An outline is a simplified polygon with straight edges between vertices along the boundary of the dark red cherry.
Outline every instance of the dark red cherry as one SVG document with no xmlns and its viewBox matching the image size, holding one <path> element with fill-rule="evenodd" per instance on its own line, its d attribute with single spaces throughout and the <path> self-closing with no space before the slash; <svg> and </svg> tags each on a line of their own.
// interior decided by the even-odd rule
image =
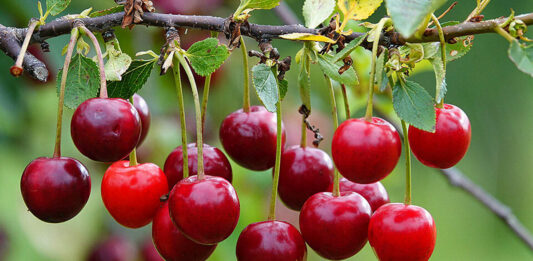
<svg viewBox="0 0 533 261">
<path fill-rule="evenodd" d="M 151 117 L 148 105 L 144 99 L 139 95 L 134 93 L 133 98 L 134 102 L 134 106 L 138 113 L 140 117 L 141 125 L 141 132 L 139 141 L 137 146 L 139 146 L 143 142 L 147 135 L 150 126 L 151 118 Z"/>
<path fill-rule="evenodd" d="M 384 186 L 379 182 L 372 183 L 368 184 L 361 184 L 352 182 L 343 177 L 341 178 L 339 183 L 341 192 L 355 192 L 359 194 L 365 198 L 370 205 L 373 213 L 381 206 L 385 204 L 390 202 L 388 194 Z M 328 191 L 332 191 L 332 186 L 331 186 Z"/>
<path fill-rule="evenodd" d="M 237 224 L 240 212 L 240 204 L 236 193 L 231 184 L 223 178 L 206 175 L 204 179 L 198 181 L 197 176 L 192 176 L 177 183 L 171 191 L 169 199 L 169 207 L 171 218 L 182 233 L 190 239 L 197 243 L 207 245 L 212 245 L 222 241 L 231 235 Z"/>
<path fill-rule="evenodd" d="M 6 258 L 10 244 L 8 235 L 5 230 L 1 227 L 0 228 L 0 260 L 7 260 L 4 258 Z"/>
<path fill-rule="evenodd" d="M 158 211 L 153 221 L 152 228 L 152 235 L 154 243 L 158 251 L 165 260 L 172 261 L 199 261 L 206 260 L 212 253 L 215 249 L 217 245 L 203 245 L 195 243 L 183 235 L 173 223 L 170 217 L 168 205 L 168 200 Z"/>
<path fill-rule="evenodd" d="M 208 145 L 204 143 L 203 147 L 204 169 L 206 175 L 217 176 L 222 177 L 232 183 L 232 169 L 228 159 L 226 157 L 218 148 Z M 179 181 L 183 179 L 183 155 L 182 146 L 179 146 L 171 152 L 165 161 L 164 170 L 170 190 Z M 190 176 L 197 175 L 197 148 L 196 143 L 191 143 L 187 145 L 189 173 Z"/>
<path fill-rule="evenodd" d="M 26 168 L 23 173 L 21 181 L 21 190 L 24 201 L 30 212 L 42 221 L 53 223 L 57 223 L 66 221 L 74 217 L 80 212 L 87 202 L 90 194 L 91 186 L 91 182 L 89 174 L 87 170 L 78 160 L 67 157 L 63 157 L 49 158 L 41 157 L 32 161 Z"/>
<path fill-rule="evenodd" d="M 436 229 L 434 221 L 430 213 L 421 207 L 399 203 L 389 203 L 379 208 L 373 215 L 370 221 L 368 235 L 370 244 L 380 261 L 394 261 L 398 260 L 421 261 L 426 261 L 430 258 L 434 248 L 436 239 Z"/>
<path fill-rule="evenodd" d="M 126 157 L 138 143 L 141 131 L 140 117 L 135 107 L 125 100 L 117 98 L 92 98 L 82 103 L 76 110 L 73 115 L 71 123 L 71 135 L 75 145 L 82 154 L 96 161 L 109 162 L 117 161 Z"/>
<path fill-rule="evenodd" d="M 307 259 L 307 249 L 304 241 L 301 235 L 294 226 L 286 222 L 273 220 L 274 221 L 266 221 L 250 224 L 242 231 L 237 242 L 236 251 L 237 260 L 242 261 L 302 261 Z"/>
<path fill-rule="evenodd" d="M 262 106 L 252 106 L 247 114 L 241 109 L 234 112 L 227 116 L 222 123 L 219 134 L 221 142 L 226 152 L 230 158 L 240 165 L 246 168 L 257 171 L 266 170 L 274 166 L 275 161 L 277 132 L 276 119 L 276 114 L 269 112 Z M 283 132 L 282 141 L 284 147 L 285 141 L 285 131 L 283 127 L 282 132 Z"/>
<path fill-rule="evenodd" d="M 288 208 L 299 211 L 307 199 L 318 192 L 325 192 L 332 185 L 334 170 L 333 163 L 327 153 L 319 149 L 309 147 L 293 146 L 283 151 L 281 158 L 281 163 L 279 183 L 278 188 L 279 196 L 282 201 Z"/>
<path fill-rule="evenodd" d="M 364 184 L 373 183 L 381 180 L 391 173 L 398 161 L 401 153 L 401 143 L 399 135 L 393 126 L 389 123 L 381 118 L 373 117 L 370 123 L 363 118 L 355 119 L 350 119 L 342 123 L 335 132 L 332 142 L 332 155 L 335 165 L 341 174 L 349 180 L 353 182 Z"/>
<path fill-rule="evenodd" d="M 151 237 L 143 241 L 141 248 L 141 260 L 144 261 L 164 261 L 164 260 L 158 252 L 154 245 L 152 238 Z M 155 221 L 155 216 L 154 219 Z"/>
<path fill-rule="evenodd" d="M 310 247 L 316 251 L 321 256 L 327 259 L 336 260 L 340 260 L 348 258 L 356 254 L 363 248 L 367 241 L 368 226 L 371 214 L 371 210 L 370 206 L 362 196 L 353 192 L 342 192 L 340 196 L 336 197 L 328 192 L 322 192 L 314 195 L 307 200 L 300 213 L 300 227 L 303 237 Z"/>
<path fill-rule="evenodd" d="M 444 104 L 443 108 L 436 108 L 436 125 L 434 133 L 424 131 L 411 126 L 409 127 L 408 134 L 409 142 L 413 153 L 420 162 L 427 166 L 442 169 L 449 168 L 457 164 L 463 158 L 469 147 L 471 138 L 471 126 L 467 115 L 459 108 L 453 105 L 448 104 Z"/>
<path fill-rule="evenodd" d="M 135 256 L 136 251 L 135 246 L 131 242 L 126 239 L 122 237 L 117 236 L 113 236 L 94 246 L 92 250 L 89 254 L 88 261 L 128 261 L 135 260 L 136 254 Z"/>
<path fill-rule="evenodd" d="M 160 197 L 168 193 L 168 187 L 166 178 L 163 172 L 157 165 L 150 163 L 146 163 L 133 166 L 129 165 L 129 161 L 118 161 L 111 165 L 106 171 L 103 178 L 101 187 L 102 199 L 106 208 L 116 221 L 122 225 L 131 228 L 138 228 L 146 225 L 151 222 L 156 212 L 161 204 Z"/>
</svg>

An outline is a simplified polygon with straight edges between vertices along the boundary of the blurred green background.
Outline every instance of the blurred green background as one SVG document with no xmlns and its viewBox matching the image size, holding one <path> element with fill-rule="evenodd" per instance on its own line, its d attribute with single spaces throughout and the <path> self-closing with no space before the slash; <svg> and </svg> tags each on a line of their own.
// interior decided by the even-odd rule
<svg viewBox="0 0 533 261">
<path fill-rule="evenodd" d="M 21 175 L 26 165 L 36 157 L 53 155 L 57 99 L 54 78 L 44 85 L 27 78 L 15 79 L 7 72 L 13 61 L 5 55 L 0 55 L 0 228 L 7 236 L 6 260 L 86 260 L 94 246 L 111 235 L 118 235 L 140 250 L 140 246 L 151 239 L 150 226 L 136 230 L 126 229 L 117 224 L 105 210 L 100 197 L 100 182 L 107 165 L 94 162 L 81 155 L 75 148 L 70 138 L 69 123 L 73 111 L 67 109 L 64 117 L 63 155 L 75 157 L 88 167 L 92 180 L 92 192 L 88 203 L 79 215 L 70 221 L 60 224 L 49 224 L 39 221 L 28 212 L 21 197 L 19 185 Z M 447 73 L 448 91 L 446 102 L 458 105 L 468 114 L 472 125 L 472 143 L 468 153 L 458 166 L 467 176 L 510 207 L 527 228 L 533 230 L 533 210 L 531 203 L 533 196 L 533 138 L 533 114 L 530 110 L 533 106 L 533 80 L 517 70 L 507 57 L 508 42 L 496 35 L 476 35 L 473 48 L 464 58 L 449 64 Z M 427 209 L 434 217 L 438 230 L 437 243 L 431 260 L 532 260 L 533 254 L 497 217 L 464 192 L 451 187 L 438 171 L 425 167 L 414 160 L 413 175 L 413 203 Z M 148 102 L 152 113 L 152 125 L 147 139 L 138 151 L 142 162 L 153 162 L 162 166 L 166 157 L 180 142 L 177 103 L 171 75 L 159 77 L 155 71 L 140 93 Z M 271 176 L 269 172 L 255 173 L 233 164 L 235 187 L 241 201 L 241 218 L 232 236 L 220 244 L 209 260 L 235 260 L 235 245 L 239 234 L 246 225 L 266 219 L 270 194 Z M 224 117 L 241 106 L 242 83 L 241 52 L 236 50 L 215 77 L 209 102 L 206 139 L 209 144 L 220 147 L 218 139 L 218 128 Z M 215 15 L 226 17 L 237 7 L 239 1 L 208 0 L 189 1 L 183 0 L 154 0 L 160 11 Z M 314 67 L 312 93 L 313 114 L 310 122 L 319 127 L 326 138 L 320 147 L 329 152 L 332 133 L 325 82 L 320 73 Z M 139 51 L 151 49 L 157 52 L 163 41 L 162 29 L 136 26 L 132 31 L 118 29 L 116 33 L 124 51 L 132 55 Z M 288 132 L 288 145 L 297 144 L 299 140 L 298 91 L 296 85 L 297 65 L 286 76 L 290 82 L 288 95 L 283 104 L 284 122 Z M 0 24 L 23 27 L 27 25 L 29 18 L 37 16 L 37 0 L 2 1 L 0 11 Z M 509 15 L 511 7 L 518 13 L 533 12 L 533 1 L 493 1 L 484 13 L 487 18 Z M 394 173 L 383 181 L 393 202 L 402 202 L 404 193 L 403 156 Z M 48 40 L 52 51 L 44 56 L 54 75 L 63 64 L 61 50 L 68 40 L 68 35 Z M 66 12 L 79 13 L 90 5 L 96 9 L 104 9 L 113 6 L 114 2 L 110 0 L 74 1 Z M 363 86 L 350 91 L 353 118 L 362 116 L 365 97 Z M 474 7 L 476 0 L 462 1 L 442 21 L 464 19 Z M 434 77 L 432 71 L 422 69 L 410 78 L 424 85 L 430 93 L 434 92 Z M 294 56 L 302 44 L 278 40 L 273 43 L 283 56 Z M 254 23 L 281 24 L 271 11 L 256 11 L 251 19 Z M 297 225 L 298 213 L 288 210 L 280 203 L 278 207 L 278 218 Z M 361 252 L 348 260 L 376 260 L 368 243 Z M 363 84 L 368 71 L 368 57 L 355 61 Z M 189 30 L 182 36 L 182 41 L 195 41 L 208 34 Z M 190 91 L 186 91 L 187 114 L 191 122 L 188 127 L 193 130 L 193 109 Z M 303 1 L 291 0 L 287 3 L 299 14 Z M 382 6 L 370 20 L 375 21 L 386 12 Z M 309 247 L 309 260 L 321 260 Z M 249 49 L 257 49 L 256 43 L 247 38 Z M 141 256 L 131 251 L 131 260 L 142 260 Z M 341 119 L 345 118 L 343 110 L 339 107 Z M 368 51 L 358 50 L 367 57 Z M 255 95 L 252 101 L 258 105 Z"/>
</svg>

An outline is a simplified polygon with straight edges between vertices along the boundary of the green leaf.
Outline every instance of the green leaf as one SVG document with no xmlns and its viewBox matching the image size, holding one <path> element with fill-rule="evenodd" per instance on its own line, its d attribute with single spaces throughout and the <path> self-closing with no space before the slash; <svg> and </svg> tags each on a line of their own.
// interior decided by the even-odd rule
<svg viewBox="0 0 533 261">
<path fill-rule="evenodd" d="M 435 111 L 432 99 L 425 89 L 416 82 L 408 81 L 405 82 L 400 81 L 393 87 L 393 107 L 399 117 L 414 127 L 424 130 L 433 132 L 435 129 Z"/>
<path fill-rule="evenodd" d="M 280 0 L 241 0 L 239 6 L 235 15 L 239 15 L 243 12 L 247 12 L 252 10 L 255 9 L 271 9 L 279 5 Z"/>
<path fill-rule="evenodd" d="M 336 4 L 335 0 L 306 0 L 303 6 L 303 15 L 305 19 L 305 23 L 306 27 L 311 28 L 315 28 L 321 24 L 330 16 L 334 9 Z"/>
<path fill-rule="evenodd" d="M 282 101 L 285 97 L 288 91 L 288 81 L 285 79 L 278 81 L 279 89 L 280 100 Z"/>
<path fill-rule="evenodd" d="M 426 17 L 432 13 L 446 2 L 446 0 L 386 0 L 386 5 L 388 12 L 392 19 L 396 30 L 405 37 L 410 37 L 425 20 Z"/>
<path fill-rule="evenodd" d="M 114 82 L 108 82 L 108 93 L 109 97 L 118 98 L 128 99 L 135 93 L 139 91 L 147 81 L 157 60 L 156 58 L 151 60 L 133 60 L 127 71 L 122 75 L 122 80 Z"/>
<path fill-rule="evenodd" d="M 322 35 L 316 35 L 308 33 L 292 33 L 288 34 L 280 35 L 279 37 L 284 39 L 293 40 L 310 41 L 314 41 L 330 43 L 334 43 L 336 42 L 332 39 Z"/>
<path fill-rule="evenodd" d="M 207 39 L 194 43 L 187 51 L 185 54 L 189 60 L 192 66 L 196 73 L 202 76 L 207 76 L 212 73 L 216 70 L 222 65 L 229 55 L 229 51 L 225 45 L 219 45 L 218 39 L 214 38 L 207 38 Z"/>
<path fill-rule="evenodd" d="M 337 5 L 339 9 L 342 13 L 345 19 L 349 19 L 358 21 L 363 20 L 367 18 L 374 13 L 384 0 L 338 0 Z"/>
<path fill-rule="evenodd" d="M 510 45 L 508 52 L 509 57 L 517 67 L 521 71 L 533 77 L 533 45 L 527 46 L 523 46 L 515 39 Z"/>
<path fill-rule="evenodd" d="M 347 56 L 357 48 L 365 39 L 367 35 L 368 34 L 364 34 L 354 39 L 339 52 L 334 55 L 333 61 L 338 61 L 345 58 Z"/>
<path fill-rule="evenodd" d="M 440 89 L 439 95 L 437 96 L 436 97 L 436 103 L 440 103 L 442 99 L 444 99 L 445 96 L 447 91 L 447 86 L 446 82 L 445 75 L 444 65 L 440 56 L 437 58 L 433 59 L 429 59 L 429 60 L 433 66 L 434 72 L 435 72 L 436 84 L 436 89 Z"/>
<path fill-rule="evenodd" d="M 272 68 L 264 64 L 257 64 L 252 69 L 252 81 L 259 99 L 263 104 L 268 111 L 272 112 L 276 112 L 276 105 L 279 100 L 278 87 L 277 79 L 272 71 Z"/>
<path fill-rule="evenodd" d="M 69 67 L 65 89 L 64 105 L 69 108 L 74 109 L 80 105 L 83 102 L 88 99 L 96 97 L 98 93 L 100 80 L 99 71 L 98 67 L 94 61 L 79 54 L 76 54 L 72 59 Z M 57 92 L 59 95 L 62 74 L 62 70 L 60 70 L 57 76 Z"/>
<path fill-rule="evenodd" d="M 387 79 L 385 67 L 386 59 L 388 56 L 388 50 L 384 49 L 381 53 L 376 61 L 376 67 L 375 71 L 374 84 L 379 87 L 380 91 L 384 91 L 387 85 L 385 84 L 383 85 L 382 83 L 384 79 Z"/>
<path fill-rule="evenodd" d="M 119 5 L 108 9 L 93 12 L 88 16 L 92 18 L 116 13 L 125 11 L 124 10 L 124 6 Z"/>
<path fill-rule="evenodd" d="M 457 43 L 453 44 L 446 43 L 446 52 L 447 50 L 446 61 L 448 62 L 456 60 L 462 57 L 469 52 L 474 42 L 470 40 L 472 36 L 463 36 L 461 37 L 456 37 Z"/>
<path fill-rule="evenodd" d="M 132 58 L 128 55 L 115 48 L 115 44 L 119 45 L 118 44 L 118 40 L 114 40 L 106 43 L 106 52 L 108 58 L 105 65 L 105 69 L 106 79 L 109 81 L 118 81 L 122 80 L 121 75 L 126 72 L 132 62 Z"/>
<path fill-rule="evenodd" d="M 67 8 L 71 1 L 72 0 L 46 0 L 46 4 L 47 8 L 52 16 L 56 16 Z"/>
<path fill-rule="evenodd" d="M 341 61 L 334 63 L 333 58 L 329 53 L 324 55 L 318 55 L 318 62 L 322 70 L 327 76 L 336 81 L 342 84 L 352 87 L 358 84 L 358 78 L 352 66 L 342 74 L 339 74 L 339 69 L 345 64 Z"/>
</svg>

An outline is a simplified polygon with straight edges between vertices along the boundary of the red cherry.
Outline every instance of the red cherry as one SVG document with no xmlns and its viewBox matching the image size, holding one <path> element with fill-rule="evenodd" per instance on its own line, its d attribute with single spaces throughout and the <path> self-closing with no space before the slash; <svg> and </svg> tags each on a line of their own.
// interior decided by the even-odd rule
<svg viewBox="0 0 533 261">
<path fill-rule="evenodd" d="M 134 106 L 138 113 L 140 117 L 141 125 L 141 132 L 139 141 L 137 145 L 137 146 L 141 145 L 141 144 L 144 140 L 145 139 L 149 129 L 151 120 L 151 117 L 148 105 L 144 99 L 139 95 L 134 93 L 133 98 L 134 102 Z"/>
<path fill-rule="evenodd" d="M 96 161 L 111 162 L 122 159 L 128 155 L 138 143 L 141 131 L 140 117 L 137 111 L 130 103 L 122 99 L 116 98 L 92 98 L 82 103 L 75 111 L 71 123 L 71 135 L 74 142 L 79 151 L 86 156 Z"/>
<path fill-rule="evenodd" d="M 236 193 L 231 184 L 226 179 L 206 175 L 204 179 L 198 181 L 197 176 L 192 176 L 177 183 L 171 191 L 169 199 L 169 206 L 171 218 L 182 233 L 190 239 L 197 243 L 207 245 L 215 244 L 222 241 L 231 235 L 237 224 L 240 212 L 240 204 Z"/>
<path fill-rule="evenodd" d="M 203 245 L 195 243 L 183 235 L 173 223 L 170 217 L 168 204 L 168 200 L 158 211 L 153 221 L 152 230 L 152 235 L 154 243 L 158 251 L 165 260 L 174 261 L 195 261 L 206 260 L 214 251 L 217 245 Z"/>
<path fill-rule="evenodd" d="M 408 135 L 410 145 L 413 153 L 420 162 L 427 166 L 442 169 L 449 168 L 457 164 L 463 157 L 467 151 L 470 144 L 471 136 L 471 126 L 467 115 L 459 108 L 453 105 L 448 104 L 444 104 L 443 108 L 436 108 L 436 125 L 434 133 L 428 132 L 409 126 Z"/>
<path fill-rule="evenodd" d="M 361 184 L 355 183 L 350 181 L 345 178 L 341 178 L 339 183 L 341 192 L 355 192 L 359 194 L 365 198 L 370 205 L 373 213 L 381 206 L 385 204 L 390 202 L 388 194 L 384 186 L 379 182 L 372 183 L 368 184 Z M 328 191 L 332 191 L 332 186 L 331 186 Z"/>
<path fill-rule="evenodd" d="M 253 170 L 266 170 L 274 166 L 275 161 L 276 149 L 277 128 L 276 123 L 276 114 L 269 112 L 262 106 L 252 106 L 249 113 L 245 113 L 242 109 L 236 111 L 227 116 L 222 123 L 219 134 L 221 142 L 226 152 L 235 162 L 244 167 Z M 283 130 L 282 141 L 284 145 L 286 137 L 284 127 Z"/>
<path fill-rule="evenodd" d="M 319 149 L 309 147 L 303 148 L 300 146 L 293 146 L 283 151 L 281 158 L 281 164 L 279 182 L 278 188 L 279 196 L 282 201 L 288 208 L 299 211 L 307 199 L 318 192 L 325 192 L 332 185 L 334 170 L 333 163 L 327 153 Z"/>
<path fill-rule="evenodd" d="M 89 174 L 87 170 L 78 160 L 67 157 L 47 158 L 41 157 L 32 161 L 24 170 L 21 181 L 21 190 L 23 198 L 30 212 L 43 221 L 53 223 L 57 223 L 66 221 L 74 217 L 80 212 L 87 202 L 90 194 L 91 186 L 91 182 Z"/>
<path fill-rule="evenodd" d="M 371 210 L 370 206 L 362 196 L 353 192 L 342 192 L 340 196 L 336 197 L 328 192 L 322 192 L 314 195 L 307 200 L 300 213 L 300 227 L 303 237 L 308 244 L 313 249 L 321 256 L 327 259 L 336 260 L 346 259 L 354 255 L 362 249 L 367 241 L 368 226 L 371 214 Z"/>
<path fill-rule="evenodd" d="M 150 163 L 146 163 L 133 166 L 129 166 L 129 161 L 118 161 L 111 165 L 107 170 L 104 175 L 101 186 L 102 199 L 107 209 L 116 221 L 122 225 L 131 228 L 138 228 L 149 224 L 161 204 L 160 197 L 168 193 L 168 187 L 166 178 L 163 172 L 157 165 Z"/>
<path fill-rule="evenodd" d="M 135 255 L 136 251 L 135 247 L 131 242 L 124 238 L 117 236 L 113 236 L 95 245 L 89 255 L 88 261 L 128 261 L 135 260 Z"/>
<path fill-rule="evenodd" d="M 369 241 L 379 259 L 383 261 L 410 260 L 408 261 L 428 261 L 434 249 L 436 238 L 436 229 L 434 221 L 430 213 L 423 208 L 412 205 L 407 205 L 400 203 L 389 203 L 379 208 L 373 215 L 370 221 L 368 233 Z"/>
<path fill-rule="evenodd" d="M 332 154 L 333 160 L 340 173 L 349 180 L 353 182 L 365 184 L 376 182 L 384 178 L 392 172 L 398 161 L 401 153 L 401 143 L 399 135 L 391 124 L 381 118 L 373 117 L 371 122 L 367 122 L 364 118 L 354 119 L 350 119 L 342 123 L 335 132 L 332 142 Z"/>
<path fill-rule="evenodd" d="M 1 227 L 0 228 L 0 260 L 6 260 L 6 258 L 9 248 L 10 245 L 9 238 L 5 230 Z"/>
<path fill-rule="evenodd" d="M 206 175 L 217 176 L 222 177 L 232 183 L 232 169 L 228 159 L 226 157 L 218 148 L 208 145 L 204 143 L 203 146 L 204 170 Z M 183 179 L 183 155 L 182 146 L 179 146 L 171 152 L 165 161 L 164 170 L 168 183 L 170 191 L 174 185 L 179 181 Z M 197 175 L 197 150 L 196 143 L 191 143 L 187 145 L 189 176 Z"/>
<path fill-rule="evenodd" d="M 241 233 L 237 242 L 236 251 L 237 260 L 242 261 L 284 261 L 288 260 L 295 261 L 301 261 L 306 260 L 307 254 L 307 249 L 304 241 L 301 235 L 294 226 L 286 222 L 273 220 L 255 223 L 248 225 Z"/>
<path fill-rule="evenodd" d="M 164 261 L 164 260 L 160 255 L 154 245 L 152 238 L 145 239 L 141 246 L 141 260 L 144 261 Z M 155 216 L 154 219 L 155 221 Z"/>
</svg>

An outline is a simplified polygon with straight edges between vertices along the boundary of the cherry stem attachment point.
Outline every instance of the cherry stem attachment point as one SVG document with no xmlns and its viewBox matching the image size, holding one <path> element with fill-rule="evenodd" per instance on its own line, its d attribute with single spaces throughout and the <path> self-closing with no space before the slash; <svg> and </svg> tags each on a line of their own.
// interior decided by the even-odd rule
<svg viewBox="0 0 533 261">
<path fill-rule="evenodd" d="M 276 154 L 273 180 L 271 196 L 270 209 L 268 219 L 270 221 L 275 220 L 276 214 L 276 203 L 278 188 L 280 172 L 281 157 L 282 145 L 282 116 L 281 99 L 278 93 L 278 101 L 276 105 L 276 124 L 277 128 L 276 137 Z M 276 80 L 278 75 L 276 67 L 275 65 L 272 69 L 274 73 Z"/>
<path fill-rule="evenodd" d="M 24 58 L 25 55 L 31 39 L 34 31 L 37 26 L 40 22 L 37 20 L 33 20 L 30 24 L 26 33 L 25 38 L 22 45 L 18 56 L 14 66 L 12 67 L 11 72 L 13 76 L 17 77 L 21 75 L 23 71 L 22 66 Z"/>
<path fill-rule="evenodd" d="M 100 98 L 108 98 L 105 70 L 104 65 L 103 57 L 100 46 L 96 37 L 95 36 L 89 29 L 82 25 L 80 28 L 82 31 L 84 33 L 89 37 L 92 42 L 96 52 L 99 67 L 100 77 Z"/>
<path fill-rule="evenodd" d="M 409 143 L 408 136 L 408 130 L 405 121 L 401 120 L 401 123 L 404 137 L 405 156 L 406 154 L 405 162 L 406 160 L 406 188 L 405 199 L 404 203 L 410 206 L 412 197 L 411 192 L 412 188 L 411 183 L 411 156 Z"/>
<path fill-rule="evenodd" d="M 188 159 L 187 134 L 184 103 L 182 88 L 180 72 L 180 66 L 179 62 L 173 62 L 173 72 L 176 90 L 178 98 L 179 109 L 180 113 L 181 140 L 182 145 L 183 167 L 183 177 L 184 179 L 189 177 Z"/>
<path fill-rule="evenodd" d="M 248 113 L 250 110 L 250 102 L 249 71 L 248 54 L 244 39 L 242 36 L 240 39 L 240 48 L 242 52 L 243 60 L 243 68 L 244 80 L 243 101 L 243 112 Z"/>
<path fill-rule="evenodd" d="M 337 129 L 339 124 L 338 119 L 337 107 L 335 97 L 335 92 L 332 84 L 330 78 L 325 75 L 326 82 L 329 90 L 331 111 L 333 121 L 334 129 L 335 130 Z M 340 174 L 337 168 L 335 166 L 334 173 L 334 181 L 332 194 L 336 197 L 340 196 L 340 188 L 339 184 L 340 180 Z"/>
</svg>

